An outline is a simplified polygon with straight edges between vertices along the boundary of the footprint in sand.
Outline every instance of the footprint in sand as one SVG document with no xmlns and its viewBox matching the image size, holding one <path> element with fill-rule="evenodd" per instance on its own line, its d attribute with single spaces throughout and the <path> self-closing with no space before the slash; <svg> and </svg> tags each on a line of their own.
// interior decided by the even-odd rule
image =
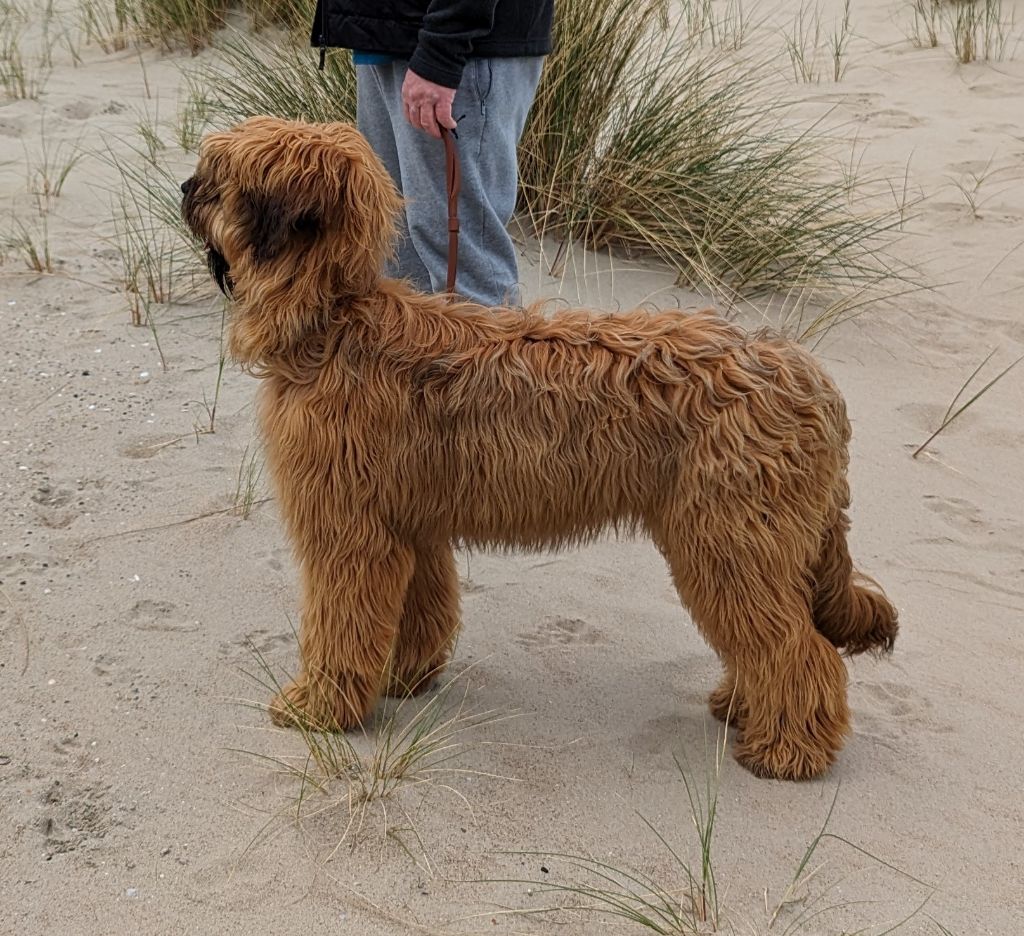
<svg viewBox="0 0 1024 936">
<path fill-rule="evenodd" d="M 914 710 L 914 706 L 911 701 L 912 690 L 901 684 L 886 682 L 875 683 L 869 682 L 859 683 L 859 688 L 874 701 L 880 704 L 887 714 L 896 717 L 909 716 Z"/>
<path fill-rule="evenodd" d="M 569 648 L 575 644 L 593 645 L 603 643 L 607 640 L 603 632 L 581 619 L 573 619 L 557 617 L 545 621 L 531 633 L 521 635 L 516 638 L 516 642 L 528 649 Z"/>
<path fill-rule="evenodd" d="M 31 500 L 37 504 L 42 506 L 55 508 L 65 506 L 71 499 L 75 493 L 67 489 L 55 488 L 48 483 L 44 483 L 37 488 L 36 492 L 31 495 Z"/>
<path fill-rule="evenodd" d="M 924 495 L 924 504 L 926 508 L 939 515 L 958 528 L 972 532 L 986 525 L 979 509 L 972 503 L 964 499 L 955 497 L 942 497 L 935 495 Z"/>
<path fill-rule="evenodd" d="M 199 629 L 198 622 L 186 618 L 177 612 L 177 606 L 169 602 L 144 599 L 134 603 L 129 615 L 133 626 L 140 630 L 149 631 L 178 632 L 193 632 Z"/>
<path fill-rule="evenodd" d="M 15 120 L 5 118 L 0 121 L 0 136 L 15 138 L 23 136 L 24 131 L 21 123 Z"/>
<path fill-rule="evenodd" d="M 113 654 L 100 652 L 92 660 L 93 664 L 92 673 L 98 676 L 107 676 L 111 674 L 111 670 L 120 662 L 120 657 Z"/>
<path fill-rule="evenodd" d="M 953 726 L 934 713 L 932 704 L 925 698 L 914 692 L 912 688 L 900 683 L 860 681 L 853 685 L 854 695 L 851 701 L 855 710 L 854 723 L 858 732 L 886 741 L 899 741 L 922 731 L 937 734 L 947 734 L 955 730 Z"/>
<path fill-rule="evenodd" d="M 220 652 L 228 656 L 237 657 L 239 648 L 245 649 L 246 654 L 250 654 L 254 650 L 261 655 L 268 655 L 278 650 L 295 644 L 296 640 L 295 635 L 289 631 L 282 633 L 271 633 L 264 629 L 256 629 L 239 638 L 223 642 L 220 647 Z"/>
<path fill-rule="evenodd" d="M 101 784 L 84 785 L 73 782 L 65 783 L 55 779 L 41 796 L 41 814 L 37 822 L 38 829 L 45 839 L 47 856 L 74 852 L 84 847 L 94 846 L 105 837 L 112 827 L 120 823 L 115 821 L 109 801 L 109 789 Z"/>
<path fill-rule="evenodd" d="M 943 518 L 949 525 L 966 536 L 981 537 L 988 550 L 1019 555 L 1019 545 L 1024 532 L 1024 526 L 1005 516 L 994 518 L 987 516 L 972 502 L 961 498 L 932 495 L 925 495 L 923 501 L 926 508 Z"/>
<path fill-rule="evenodd" d="M 74 120 L 85 120 L 91 117 L 95 111 L 95 105 L 85 100 L 78 100 L 64 104 L 58 111 L 63 118 Z"/>
<path fill-rule="evenodd" d="M 284 546 L 276 548 L 263 550 L 254 557 L 262 565 L 268 568 L 275 573 L 280 573 L 285 571 L 289 564 L 290 550 Z"/>
<path fill-rule="evenodd" d="M 884 109 L 871 113 L 865 114 L 858 119 L 877 127 L 899 129 L 911 129 L 922 125 L 923 121 L 909 112 L 897 109 Z"/>
<path fill-rule="evenodd" d="M 31 500 L 41 508 L 37 513 L 38 520 L 44 526 L 50 529 L 63 529 L 70 525 L 77 517 L 77 513 L 73 510 L 63 510 L 75 496 L 75 492 L 69 489 L 54 487 L 48 483 L 42 483 L 31 496 Z"/>
</svg>

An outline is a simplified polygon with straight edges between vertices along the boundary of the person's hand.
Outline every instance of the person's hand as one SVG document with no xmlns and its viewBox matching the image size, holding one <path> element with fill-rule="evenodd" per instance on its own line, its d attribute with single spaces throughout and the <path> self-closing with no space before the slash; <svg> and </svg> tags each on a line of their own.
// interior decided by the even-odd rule
<svg viewBox="0 0 1024 936">
<path fill-rule="evenodd" d="M 402 90 L 403 107 L 406 119 L 414 127 L 424 131 L 436 138 L 440 138 L 440 127 L 455 129 L 457 125 L 452 116 L 452 106 L 456 90 L 428 81 L 409 69 L 404 80 Z"/>
</svg>

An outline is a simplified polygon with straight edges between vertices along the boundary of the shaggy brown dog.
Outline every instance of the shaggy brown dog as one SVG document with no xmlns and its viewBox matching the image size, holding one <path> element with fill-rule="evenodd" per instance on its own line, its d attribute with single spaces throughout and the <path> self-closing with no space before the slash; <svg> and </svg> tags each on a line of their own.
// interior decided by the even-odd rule
<svg viewBox="0 0 1024 936">
<path fill-rule="evenodd" d="M 741 727 L 735 756 L 759 776 L 796 779 L 817 776 L 831 765 L 849 727 L 845 668 L 838 651 L 890 650 L 897 631 L 896 611 L 882 595 L 856 579 L 847 550 L 847 444 L 850 432 L 842 398 L 805 350 L 781 338 L 747 334 L 711 314 L 557 312 L 495 310 L 421 294 L 381 276 L 400 203 L 389 177 L 361 135 L 347 124 L 314 125 L 258 117 L 204 140 L 195 176 L 183 185 L 185 219 L 208 248 L 212 272 L 233 297 L 229 351 L 248 369 L 264 379 L 261 414 L 268 458 L 304 579 L 301 637 L 302 674 L 271 703 L 273 719 L 346 730 L 370 713 L 381 690 L 419 689 L 444 666 L 461 618 L 453 542 L 483 547 L 558 548 L 589 541 L 605 530 L 647 532 L 664 554 L 683 603 L 725 665 L 725 680 L 711 695 L 711 711 Z"/>
</svg>

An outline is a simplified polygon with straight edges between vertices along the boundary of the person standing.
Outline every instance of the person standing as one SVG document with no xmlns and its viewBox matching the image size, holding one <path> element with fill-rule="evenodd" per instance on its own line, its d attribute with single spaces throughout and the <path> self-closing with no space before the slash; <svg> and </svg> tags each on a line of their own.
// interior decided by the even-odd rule
<svg viewBox="0 0 1024 936">
<path fill-rule="evenodd" d="M 515 207 L 518 181 L 517 146 L 538 85 L 544 56 L 550 52 L 554 0 L 318 0 L 312 31 L 313 46 L 352 49 L 357 73 L 357 125 L 387 168 L 406 203 L 403 233 L 389 274 L 406 279 L 423 292 L 439 292 L 445 289 L 448 241 L 446 177 L 441 128 L 455 131 L 462 172 L 459 259 L 455 293 L 488 306 L 519 303 L 517 253 L 507 228 Z"/>
</svg>

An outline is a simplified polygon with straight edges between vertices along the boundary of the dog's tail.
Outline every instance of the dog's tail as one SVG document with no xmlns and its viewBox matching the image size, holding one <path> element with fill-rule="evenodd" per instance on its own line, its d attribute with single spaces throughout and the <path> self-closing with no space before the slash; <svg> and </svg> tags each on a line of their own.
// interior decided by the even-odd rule
<svg viewBox="0 0 1024 936">
<path fill-rule="evenodd" d="M 817 630 L 846 655 L 855 655 L 869 651 L 878 655 L 891 653 L 898 630 L 897 611 L 876 583 L 853 568 L 847 545 L 848 520 L 845 511 L 840 510 L 822 536 L 818 558 L 811 571 L 813 592 L 813 617 Z"/>
</svg>

